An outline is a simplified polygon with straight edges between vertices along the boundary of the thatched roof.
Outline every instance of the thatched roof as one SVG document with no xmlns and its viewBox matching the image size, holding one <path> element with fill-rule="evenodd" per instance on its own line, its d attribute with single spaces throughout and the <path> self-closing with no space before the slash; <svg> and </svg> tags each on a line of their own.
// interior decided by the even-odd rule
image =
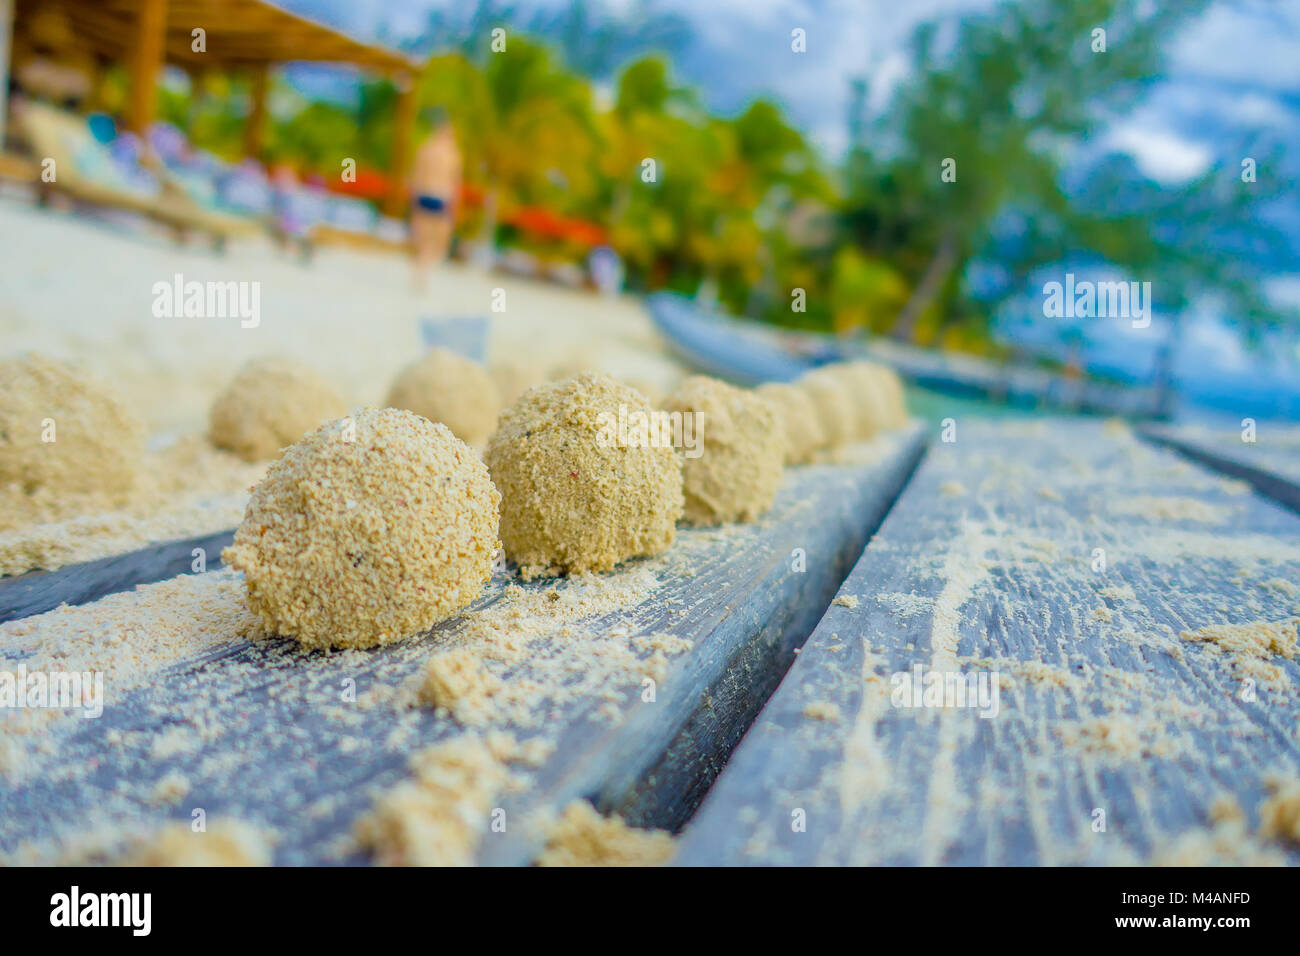
<svg viewBox="0 0 1300 956">
<path fill-rule="evenodd" d="M 256 66 L 295 61 L 344 63 L 387 74 L 418 69 L 416 63 L 401 53 L 358 41 L 334 29 L 260 0 L 166 0 L 164 61 L 183 67 Z M 15 34 L 30 33 L 27 39 L 43 46 L 66 47 L 116 60 L 131 58 L 142 0 L 16 0 Z M 194 52 L 194 29 L 204 30 L 204 52 Z"/>
</svg>

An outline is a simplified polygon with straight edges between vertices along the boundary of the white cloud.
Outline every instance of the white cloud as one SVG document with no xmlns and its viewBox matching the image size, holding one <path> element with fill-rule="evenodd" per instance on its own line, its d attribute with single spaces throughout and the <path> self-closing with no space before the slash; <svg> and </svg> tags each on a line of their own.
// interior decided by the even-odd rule
<svg viewBox="0 0 1300 956">
<path fill-rule="evenodd" d="M 1183 138 L 1172 132 L 1133 122 L 1125 122 L 1115 125 L 1106 138 L 1106 144 L 1111 148 L 1131 155 L 1142 172 L 1151 179 L 1166 185 L 1175 185 L 1188 181 L 1206 170 L 1212 161 L 1212 151 L 1203 144 Z"/>
<path fill-rule="evenodd" d="M 1173 45 L 1171 71 L 1279 89 L 1293 89 L 1300 84 L 1300 9 L 1293 3 L 1241 2 L 1219 2 L 1185 30 Z"/>
</svg>

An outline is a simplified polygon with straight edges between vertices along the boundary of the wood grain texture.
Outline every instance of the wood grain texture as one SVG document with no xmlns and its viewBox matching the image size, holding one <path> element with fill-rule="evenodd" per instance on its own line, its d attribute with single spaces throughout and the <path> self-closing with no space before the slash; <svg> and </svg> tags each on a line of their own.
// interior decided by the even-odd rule
<svg viewBox="0 0 1300 956">
<path fill-rule="evenodd" d="M 1280 503 L 1300 514 L 1300 429 L 1265 425 L 1253 435 L 1253 441 L 1244 441 L 1240 430 L 1218 431 L 1182 426 L 1152 426 L 1141 429 L 1140 434 L 1144 439 L 1172 450 L 1205 467 L 1250 484 L 1255 491 Z"/>
<path fill-rule="evenodd" d="M 1300 520 L 1279 506 L 1110 426 L 1049 422 L 960 426 L 956 444 L 937 443 L 840 591 L 848 606 L 833 604 L 685 831 L 678 861 L 683 864 L 1099 864 L 1217 859 L 1240 863 L 1289 852 L 1257 832 L 1268 774 L 1295 775 L 1300 767 L 1300 666 L 1272 652 L 1253 662 L 1181 636 L 1211 625 L 1295 621 L 1300 612 Z M 896 706 L 894 676 L 919 664 L 928 672 L 1000 675 L 998 710 L 987 719 L 971 708 Z M 1245 832 L 1213 846 L 1211 807 L 1229 796 L 1245 813 Z M 805 832 L 792 826 L 802 812 Z M 1105 830 L 1093 829 L 1103 810 Z"/>
<path fill-rule="evenodd" d="M 229 641 L 178 663 L 114 700 L 98 720 L 67 719 L 50 729 L 46 751 L 32 755 L 19 773 L 0 777 L 0 851 L 12 851 L 21 843 L 42 846 L 90 832 L 151 826 L 168 819 L 188 820 L 191 807 L 202 807 L 210 819 L 234 815 L 277 832 L 276 863 L 365 861 L 348 840 L 356 820 L 384 790 L 408 777 L 407 757 L 422 746 L 498 727 L 496 723 L 470 731 L 443 712 L 388 706 L 382 692 L 412 678 L 432 654 L 454 644 L 477 617 L 510 604 L 500 574 L 473 608 L 419 639 L 372 651 L 304 654 L 287 640 Z M 505 833 L 485 833 L 477 858 L 487 864 L 525 864 L 543 844 L 543 815 L 580 796 L 627 809 L 642 823 L 673 825 L 688 815 L 822 611 L 915 465 L 924 444 L 918 431 L 879 440 L 861 462 L 790 469 L 774 510 L 758 523 L 684 532 L 667 557 L 629 564 L 601 581 L 646 581 L 646 590 L 624 606 L 585 623 L 582 634 L 563 629 L 529 645 L 523 673 L 575 659 L 564 642 L 582 638 L 615 648 L 629 635 L 669 634 L 693 641 L 691 649 L 670 658 L 653 703 L 642 703 L 642 673 L 622 673 L 620 680 L 570 699 L 540 700 L 527 721 L 501 726 L 524 740 L 544 738 L 557 745 L 551 758 L 527 777 L 527 786 L 499 798 L 512 823 Z M 184 799 L 172 806 L 155 806 L 149 796 L 169 774 L 181 774 L 188 784 Z M 582 583 L 538 581 L 523 585 L 526 595 L 554 591 L 557 604 Z M 354 680 L 361 705 L 342 702 L 341 687 Z M 795 571 L 790 556 L 797 547 L 807 554 L 806 571 Z M 22 657 L 22 638 L 13 646 L 0 645 L 0 656 Z"/>
<path fill-rule="evenodd" d="M 0 623 L 45 612 L 62 604 L 79 605 L 94 601 L 106 595 L 128 590 L 138 585 L 163 580 L 191 571 L 195 549 L 203 549 L 207 571 L 221 567 L 220 553 L 233 539 L 233 530 L 154 545 L 137 551 L 64 567 L 54 571 L 35 571 L 10 578 L 0 579 Z"/>
</svg>

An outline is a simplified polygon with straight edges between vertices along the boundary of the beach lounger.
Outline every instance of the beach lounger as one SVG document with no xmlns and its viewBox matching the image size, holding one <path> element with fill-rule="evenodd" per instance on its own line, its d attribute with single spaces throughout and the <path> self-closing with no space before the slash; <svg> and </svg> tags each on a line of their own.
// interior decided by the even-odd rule
<svg viewBox="0 0 1300 956">
<path fill-rule="evenodd" d="M 54 181 L 37 180 L 41 201 L 46 203 L 52 195 L 63 195 L 74 202 L 133 213 L 164 225 L 180 238 L 195 232 L 209 235 L 219 250 L 230 239 L 254 235 L 259 231 L 257 225 L 241 218 L 202 209 L 166 176 L 130 178 L 123 175 L 106 147 L 95 139 L 81 118 L 40 104 L 25 102 L 15 112 L 16 127 L 36 158 L 54 160 Z"/>
</svg>

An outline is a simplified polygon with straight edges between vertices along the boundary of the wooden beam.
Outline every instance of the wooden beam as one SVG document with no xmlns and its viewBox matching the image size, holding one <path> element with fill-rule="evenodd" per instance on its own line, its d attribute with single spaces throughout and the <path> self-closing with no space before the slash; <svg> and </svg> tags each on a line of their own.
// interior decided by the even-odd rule
<svg viewBox="0 0 1300 956">
<path fill-rule="evenodd" d="M 1299 766 L 1300 672 L 1283 639 L 1297 612 L 1291 582 L 1300 580 L 1300 519 L 1243 489 L 1100 423 L 1061 421 L 965 423 L 958 442 L 935 444 L 817 628 L 685 831 L 677 862 L 686 865 L 950 865 L 1148 864 L 1196 853 L 1252 856 L 1246 829 L 1221 848 L 1217 806 L 1235 806 L 1256 821 L 1269 777 Z M 1002 685 L 991 707 L 958 706 L 950 678 L 994 679 Z M 1279 635 L 1277 644 L 1242 651 L 1217 645 L 1215 627 Z"/>
<path fill-rule="evenodd" d="M 202 548 L 207 556 L 207 569 L 214 570 L 221 566 L 220 553 L 233 539 L 233 531 L 228 530 L 154 545 L 130 553 L 112 556 L 51 571 L 34 571 L 21 575 L 0 579 L 0 623 L 52 610 L 61 604 L 78 605 L 88 603 L 108 595 L 190 572 L 195 548 Z"/>
<path fill-rule="evenodd" d="M 156 85 L 158 74 L 163 62 L 166 19 L 166 0 L 139 0 L 130 63 L 130 91 L 128 127 L 142 137 L 154 119 L 156 101 Z"/>
<path fill-rule="evenodd" d="M 1247 482 L 1257 492 L 1300 514 L 1300 434 L 1276 434 L 1276 429 L 1269 427 L 1256 440 L 1244 441 L 1240 430 L 1219 431 L 1189 426 L 1150 426 L 1140 429 L 1139 434 L 1148 441 L 1171 449 L 1199 464 L 1233 478 Z"/>
<path fill-rule="evenodd" d="M 10 64 L 10 45 L 12 33 L 13 13 L 13 0 L 0 0 L 0 150 L 4 146 L 8 105 L 7 98 Z"/>
<path fill-rule="evenodd" d="M 244 151 L 246 156 L 259 160 L 263 160 L 267 122 L 267 111 L 266 102 L 269 83 L 269 65 L 261 64 L 250 69 L 251 84 L 250 95 L 251 102 L 248 120 L 244 130 Z"/>
<path fill-rule="evenodd" d="M 882 437 L 861 462 L 790 469 L 774 507 L 761 521 L 718 529 L 685 529 L 670 554 L 582 580 L 519 582 L 514 575 L 496 574 L 479 602 L 426 635 L 363 654 L 305 654 L 283 639 L 248 641 L 239 635 L 174 661 L 166 676 L 117 693 L 100 720 L 68 720 L 65 733 L 43 732 L 51 744 L 23 776 L 0 774 L 0 806 L 22 809 L 0 815 L 0 847 L 27 840 L 53 850 L 94 811 L 97 826 L 144 829 L 189 811 L 151 800 L 160 779 L 183 766 L 193 800 L 277 831 L 276 863 L 366 862 L 348 835 L 378 797 L 407 776 L 407 756 L 425 746 L 498 729 L 555 749 L 542 766 L 526 771 L 500 798 L 509 829 L 477 839 L 479 863 L 528 863 L 543 843 L 545 819 L 573 799 L 596 794 L 603 806 L 655 790 L 665 800 L 638 799 L 636 821 L 670 827 L 692 808 L 787 667 L 907 477 L 920 450 L 919 434 L 912 432 Z M 448 714 L 388 706 L 336 707 L 340 682 L 348 678 L 368 698 L 416 679 L 430 655 L 459 642 L 487 651 L 467 629 L 497 618 L 515 601 L 539 601 L 546 592 L 563 600 L 572 624 L 609 637 L 606 649 L 647 663 L 612 672 L 607 686 L 561 698 L 538 697 L 518 712 L 492 713 L 484 725 L 468 729 Z M 523 690 L 557 672 L 550 663 L 536 673 L 531 662 L 552 662 L 575 652 L 575 639 L 563 615 L 529 641 L 527 656 L 514 665 L 491 663 L 507 686 Z M 205 728 L 193 751 L 163 753 L 153 742 L 192 716 Z M 676 652 L 660 653 L 654 701 L 643 698 L 652 650 L 637 647 L 637 637 L 678 644 Z M 24 653 L 33 671 L 31 633 L 0 633 L 0 656 Z M 104 636 L 113 639 L 145 626 L 133 615 L 120 615 Z M 603 610 L 593 598 L 609 586 L 637 596 Z M 69 779 L 40 772 L 43 763 L 92 770 Z M 103 780 L 131 780 L 132 793 L 106 790 Z M 176 586 L 204 588 L 203 576 L 185 577 Z M 806 565 L 791 561 L 796 548 L 806 555 Z M 283 746 L 273 728 L 287 728 Z M 594 601 L 582 612 L 584 593 Z"/>
<path fill-rule="evenodd" d="M 179 64 L 199 64 L 206 67 L 299 61 L 347 63 L 369 71 L 391 74 L 416 69 L 416 64 L 399 52 L 365 44 L 331 28 L 257 0 L 206 0 L 196 3 L 179 0 L 69 0 L 21 0 L 16 5 L 19 23 L 36 4 L 50 4 L 66 8 L 71 29 L 91 51 L 132 64 L 146 52 L 136 42 L 142 20 L 153 6 L 162 7 L 162 60 Z M 199 54 L 191 50 L 193 28 L 202 27 L 207 33 L 207 52 Z"/>
<path fill-rule="evenodd" d="M 414 135 L 417 116 L 418 94 L 418 85 L 409 74 L 401 74 L 393 79 L 399 91 L 394 122 L 394 137 L 390 178 L 390 190 L 384 206 L 385 215 L 400 217 L 404 212 L 410 193 L 409 182 L 414 152 Z"/>
</svg>

